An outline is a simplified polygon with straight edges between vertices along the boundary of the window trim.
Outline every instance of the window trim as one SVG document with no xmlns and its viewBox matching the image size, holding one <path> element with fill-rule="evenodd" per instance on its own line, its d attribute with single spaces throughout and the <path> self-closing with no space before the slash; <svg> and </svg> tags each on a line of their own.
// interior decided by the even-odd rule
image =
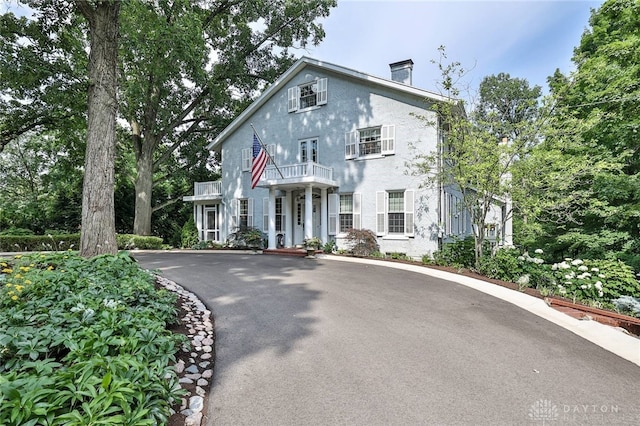
<svg viewBox="0 0 640 426">
<path fill-rule="evenodd" d="M 315 109 L 328 103 L 328 78 L 317 78 L 314 80 L 305 82 L 296 86 L 288 88 L 287 93 L 287 108 L 288 112 L 300 112 Z M 314 85 L 316 85 L 315 96 L 315 104 L 304 107 L 301 107 L 301 88 Z"/>
<path fill-rule="evenodd" d="M 406 189 L 403 190 L 376 191 L 376 234 L 379 236 L 388 236 L 389 238 L 408 237 L 415 237 L 415 189 Z M 389 219 L 388 217 L 389 211 L 388 205 L 389 199 L 388 194 L 391 192 L 402 192 L 403 196 L 403 233 L 389 233 Z"/>
<path fill-rule="evenodd" d="M 388 125 L 370 126 L 361 128 L 345 133 L 345 159 L 361 159 L 380 158 L 395 154 L 395 125 Z M 360 146 L 361 132 L 373 129 L 380 129 L 380 138 L 379 142 L 380 146 L 380 153 L 361 154 Z"/>
</svg>

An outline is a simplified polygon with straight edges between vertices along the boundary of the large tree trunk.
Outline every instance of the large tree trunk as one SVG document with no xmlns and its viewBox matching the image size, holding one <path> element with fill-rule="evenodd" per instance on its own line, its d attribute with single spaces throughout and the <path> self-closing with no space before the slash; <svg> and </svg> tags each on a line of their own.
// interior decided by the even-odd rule
<svg viewBox="0 0 640 426">
<path fill-rule="evenodd" d="M 153 182 L 153 154 L 151 150 L 147 149 L 148 144 L 145 140 L 136 159 L 136 167 L 137 171 L 135 183 L 135 188 L 136 196 L 135 203 L 134 234 L 139 235 L 151 235 L 152 198 Z"/>
<path fill-rule="evenodd" d="M 113 254 L 117 253 L 114 201 L 114 172 L 116 137 L 115 130 L 117 107 L 117 73 L 118 24 L 120 5 L 120 1 L 111 1 L 93 2 L 77 0 L 76 4 L 81 13 L 88 19 L 90 31 L 90 56 L 88 73 L 90 83 L 88 95 L 88 123 L 83 188 L 82 221 L 80 249 L 80 255 L 86 257 L 109 253 Z"/>
</svg>

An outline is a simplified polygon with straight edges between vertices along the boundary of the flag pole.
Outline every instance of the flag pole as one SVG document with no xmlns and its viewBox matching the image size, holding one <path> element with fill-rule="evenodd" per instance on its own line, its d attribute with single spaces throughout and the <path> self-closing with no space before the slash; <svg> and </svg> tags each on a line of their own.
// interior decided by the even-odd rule
<svg viewBox="0 0 640 426">
<path fill-rule="evenodd" d="M 285 178 L 284 177 L 281 171 L 278 167 L 273 158 L 269 152 L 267 148 L 259 136 L 255 128 L 251 122 L 250 125 L 253 130 L 254 134 L 258 140 L 262 147 L 273 164 L 280 175 L 283 180 Z"/>
</svg>

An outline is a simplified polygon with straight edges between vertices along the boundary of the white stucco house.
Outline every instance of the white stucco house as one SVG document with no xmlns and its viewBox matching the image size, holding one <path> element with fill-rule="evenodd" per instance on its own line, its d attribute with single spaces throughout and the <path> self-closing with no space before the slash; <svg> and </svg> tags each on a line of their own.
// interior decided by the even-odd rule
<svg viewBox="0 0 640 426">
<path fill-rule="evenodd" d="M 183 198 L 194 205 L 194 215 L 200 239 L 222 242 L 241 226 L 255 226 L 267 233 L 269 249 L 299 246 L 305 238 L 318 237 L 324 242 L 335 240 L 339 248 L 346 248 L 344 237 L 348 228 L 368 229 L 375 232 L 382 253 L 402 253 L 415 258 L 436 251 L 442 243 L 455 236 L 462 237 L 471 233 L 468 216 L 459 211 L 456 191 L 445 188 L 424 188 L 423 179 L 410 174 L 406 163 L 415 156 L 417 147 L 423 153 L 435 151 L 441 136 L 432 107 L 436 102 L 448 102 L 447 98 L 412 86 L 413 61 L 409 60 L 390 64 L 390 78 L 382 78 L 303 56 L 207 146 L 221 158 L 221 181 L 195 183 L 194 194 Z M 251 188 L 252 145 L 254 131 L 272 156 L 255 188 Z M 501 228 L 505 209 L 498 202 L 487 221 Z M 493 227 L 494 235 L 511 238 Z"/>
</svg>

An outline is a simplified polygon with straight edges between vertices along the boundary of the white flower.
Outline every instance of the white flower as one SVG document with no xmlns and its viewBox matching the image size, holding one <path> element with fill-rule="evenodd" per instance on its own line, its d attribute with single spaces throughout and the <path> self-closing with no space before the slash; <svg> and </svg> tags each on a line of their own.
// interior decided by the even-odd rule
<svg viewBox="0 0 640 426">
<path fill-rule="evenodd" d="M 584 290 L 588 289 L 587 288 L 587 286 L 585 285 L 581 285 L 580 288 Z"/>
<path fill-rule="evenodd" d="M 103 305 L 108 308 L 111 309 L 118 307 L 119 301 L 112 299 L 106 299 L 106 297 L 103 301 Z"/>
<path fill-rule="evenodd" d="M 599 268 L 594 267 L 590 269 L 592 270 L 590 271 L 595 272 L 599 272 Z"/>
<path fill-rule="evenodd" d="M 540 258 L 534 258 L 533 261 L 534 263 L 539 264 L 543 264 L 544 262 L 544 260 Z"/>
<path fill-rule="evenodd" d="M 576 259 L 571 262 L 572 265 L 577 266 L 583 264 L 583 261 L 579 259 Z"/>
<path fill-rule="evenodd" d="M 556 263 L 554 263 L 551 267 L 552 270 L 554 271 L 558 269 L 558 264 Z"/>
<path fill-rule="evenodd" d="M 602 289 L 602 283 L 599 281 L 597 281 L 594 285 L 596 289 L 598 289 L 600 292 Z"/>
<path fill-rule="evenodd" d="M 588 271 L 588 267 L 584 265 L 581 265 L 578 269 L 581 271 Z"/>
<path fill-rule="evenodd" d="M 571 266 L 564 261 L 559 264 L 558 263 L 558 268 L 563 269 L 569 269 L 570 267 Z"/>
<path fill-rule="evenodd" d="M 522 256 L 518 256 L 517 260 L 522 261 L 523 261 L 526 259 Z"/>
<path fill-rule="evenodd" d="M 576 276 L 574 271 L 571 271 L 569 274 L 565 275 L 565 277 L 567 280 L 571 280 L 572 279 L 576 277 L 574 276 Z"/>
<path fill-rule="evenodd" d="M 543 250 L 538 248 L 538 249 L 535 250 L 535 253 L 538 254 L 542 254 L 544 253 Z"/>
<path fill-rule="evenodd" d="M 601 291 L 598 291 L 598 293 L 599 297 L 603 297 L 603 291 L 599 290 Z"/>
<path fill-rule="evenodd" d="M 601 278 L 605 278 L 605 275 L 603 274 L 599 274 L 598 277 Z"/>
<path fill-rule="evenodd" d="M 522 286 L 528 285 L 530 280 L 530 276 L 527 274 L 524 275 L 518 278 L 517 283 L 518 284 Z"/>
</svg>

